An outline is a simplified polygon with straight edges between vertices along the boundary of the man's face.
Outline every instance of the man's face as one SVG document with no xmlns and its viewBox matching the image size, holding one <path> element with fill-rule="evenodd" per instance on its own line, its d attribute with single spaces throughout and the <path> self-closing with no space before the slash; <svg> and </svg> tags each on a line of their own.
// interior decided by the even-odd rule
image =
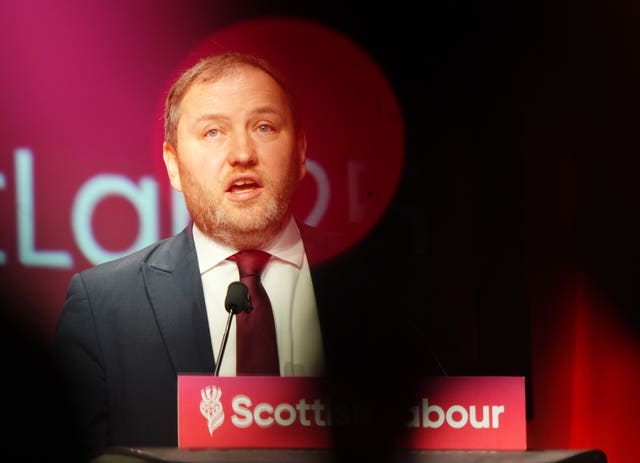
<svg viewBox="0 0 640 463">
<path fill-rule="evenodd" d="M 237 71 L 212 82 L 196 83 L 187 91 L 181 104 L 181 111 L 177 129 L 177 148 L 164 143 L 164 156 L 172 187 L 183 192 L 188 209 L 197 226 L 209 236 L 237 248 L 255 248 L 264 245 L 278 233 L 291 214 L 291 205 L 296 186 L 305 174 L 305 159 L 306 139 L 296 133 L 292 114 L 283 91 L 269 75 L 260 70 L 244 64 Z"/>
</svg>

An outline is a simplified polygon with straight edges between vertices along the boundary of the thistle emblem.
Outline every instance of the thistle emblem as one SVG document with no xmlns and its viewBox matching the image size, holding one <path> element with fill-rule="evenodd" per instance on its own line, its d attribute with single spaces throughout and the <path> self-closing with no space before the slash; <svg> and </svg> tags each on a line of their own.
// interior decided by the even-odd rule
<svg viewBox="0 0 640 463">
<path fill-rule="evenodd" d="M 209 432 L 212 436 L 213 431 L 219 427 L 224 421 L 224 411 L 220 399 L 222 392 L 220 388 L 216 386 L 211 385 L 201 389 L 201 395 L 202 399 L 200 403 L 200 413 L 207 419 Z"/>
</svg>

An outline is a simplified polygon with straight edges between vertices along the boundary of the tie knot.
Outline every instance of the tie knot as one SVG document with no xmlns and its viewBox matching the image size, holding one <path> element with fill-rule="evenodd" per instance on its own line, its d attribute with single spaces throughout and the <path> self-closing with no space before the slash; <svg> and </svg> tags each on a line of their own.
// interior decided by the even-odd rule
<svg viewBox="0 0 640 463">
<path fill-rule="evenodd" d="M 236 262 L 240 274 L 240 278 L 251 275 L 259 277 L 270 259 L 271 254 L 260 250 L 243 250 L 229 257 L 228 260 Z"/>
</svg>

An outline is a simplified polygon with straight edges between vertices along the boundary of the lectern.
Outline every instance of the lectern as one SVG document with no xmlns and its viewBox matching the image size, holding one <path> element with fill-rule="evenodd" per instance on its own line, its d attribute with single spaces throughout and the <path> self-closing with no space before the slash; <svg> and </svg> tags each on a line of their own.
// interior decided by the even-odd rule
<svg viewBox="0 0 640 463">
<path fill-rule="evenodd" d="M 283 377 L 223 377 L 203 375 L 178 375 L 178 447 L 112 447 L 90 463 L 138 463 L 155 462 L 178 463 L 517 463 L 607 463 L 606 455 L 598 449 L 527 449 L 524 377 L 438 377 L 426 378 L 416 399 L 407 411 L 401 436 L 391 444 L 378 443 L 370 433 L 384 424 L 374 410 L 356 417 L 373 417 L 373 421 L 364 423 L 347 413 L 335 413 L 340 407 L 315 378 Z M 334 445 L 332 431 L 346 424 L 340 435 L 347 440 L 339 446 Z"/>
<path fill-rule="evenodd" d="M 223 450 L 211 449 L 188 450 L 184 449 L 155 447 L 143 448 L 113 447 L 90 463 L 149 463 L 154 462 L 177 463 L 334 463 L 337 457 L 330 449 L 227 449 Z M 503 451 L 478 450 L 468 451 L 408 450 L 395 452 L 387 463 L 607 463 L 606 455 L 602 451 L 593 449 L 577 450 L 549 450 Z M 361 461 L 353 463 L 367 463 Z"/>
</svg>

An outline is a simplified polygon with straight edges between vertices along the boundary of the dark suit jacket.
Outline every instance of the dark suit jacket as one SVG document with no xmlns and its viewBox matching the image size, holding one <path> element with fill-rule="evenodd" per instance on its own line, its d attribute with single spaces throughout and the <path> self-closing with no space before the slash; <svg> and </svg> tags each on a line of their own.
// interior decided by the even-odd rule
<svg viewBox="0 0 640 463">
<path fill-rule="evenodd" d="M 192 234 L 189 227 L 182 232 L 123 258 L 97 266 L 74 275 L 71 280 L 66 301 L 60 315 L 55 338 L 55 350 L 69 381 L 69 391 L 74 403 L 78 426 L 86 434 L 87 452 L 94 454 L 111 445 L 130 446 L 175 446 L 177 442 L 176 375 L 180 373 L 213 373 L 214 365 L 202 286 Z M 311 266 L 325 344 L 329 374 L 336 377 L 350 376 L 349 389 L 336 393 L 347 401 L 355 397 L 375 405 L 379 417 L 383 406 L 407 391 L 397 377 L 411 372 L 407 368 L 426 356 L 405 342 L 417 337 L 404 331 L 403 307 L 405 296 L 414 297 L 403 289 L 399 297 L 396 286 L 406 284 L 406 278 L 396 271 L 382 272 L 384 258 L 370 254 L 370 249 L 348 251 L 339 258 Z M 314 251 L 323 247 L 322 239 L 331 239 L 302 226 L 302 234 L 310 261 L 314 262 Z M 385 381 L 383 401 L 377 381 Z M 353 442 L 353 433 L 347 431 L 345 438 Z M 354 265 L 366 271 L 353 272 Z M 379 419 L 373 429 L 381 430 Z M 345 271 L 345 262 L 350 264 L 350 271 Z"/>
</svg>

